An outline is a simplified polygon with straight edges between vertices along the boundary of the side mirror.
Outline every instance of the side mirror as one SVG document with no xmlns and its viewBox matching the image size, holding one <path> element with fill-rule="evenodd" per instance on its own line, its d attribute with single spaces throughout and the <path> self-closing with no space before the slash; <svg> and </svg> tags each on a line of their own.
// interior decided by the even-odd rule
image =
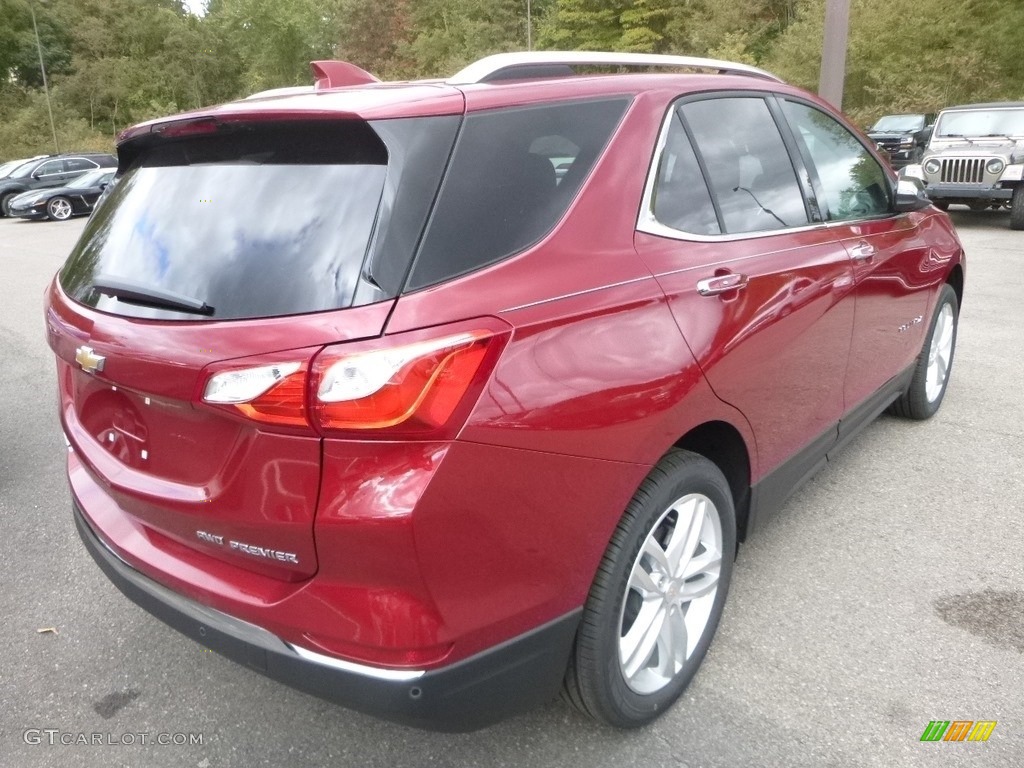
<svg viewBox="0 0 1024 768">
<path fill-rule="evenodd" d="M 102 182 L 98 185 L 100 190 L 104 190 L 108 187 L 108 182 Z"/>
<path fill-rule="evenodd" d="M 898 179 L 895 194 L 895 211 L 900 212 L 910 212 L 924 209 L 931 205 L 931 201 L 927 195 L 924 183 L 920 179 L 901 173 Z"/>
<path fill-rule="evenodd" d="M 929 142 L 933 132 L 934 125 L 927 125 L 923 130 L 921 136 L 921 142 L 926 145 Z"/>
</svg>

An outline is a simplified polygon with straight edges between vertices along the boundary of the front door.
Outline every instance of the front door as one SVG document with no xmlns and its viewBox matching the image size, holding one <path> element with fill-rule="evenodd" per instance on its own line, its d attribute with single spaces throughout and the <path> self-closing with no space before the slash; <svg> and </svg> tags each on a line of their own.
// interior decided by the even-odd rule
<svg viewBox="0 0 1024 768">
<path fill-rule="evenodd" d="M 825 224 L 815 222 L 782 135 L 765 98 L 730 96 L 686 100 L 677 106 L 663 132 L 663 149 L 636 241 L 637 250 L 662 285 L 680 329 L 718 397 L 742 411 L 756 436 L 757 458 L 754 482 L 786 463 L 790 481 L 813 471 L 835 439 L 844 404 L 843 389 L 854 317 L 853 272 L 850 257 Z"/>
</svg>

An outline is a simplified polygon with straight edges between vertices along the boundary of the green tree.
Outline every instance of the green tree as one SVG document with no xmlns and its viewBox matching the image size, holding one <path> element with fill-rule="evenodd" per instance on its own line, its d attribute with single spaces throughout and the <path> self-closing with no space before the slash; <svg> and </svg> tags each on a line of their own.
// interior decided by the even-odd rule
<svg viewBox="0 0 1024 768">
<path fill-rule="evenodd" d="M 339 3 L 334 0 L 219 0 L 210 3 L 204 22 L 209 25 L 222 45 L 239 57 L 242 67 L 241 83 L 248 92 L 289 85 L 310 84 L 309 61 L 330 58 L 334 55 L 337 39 Z"/>
</svg>

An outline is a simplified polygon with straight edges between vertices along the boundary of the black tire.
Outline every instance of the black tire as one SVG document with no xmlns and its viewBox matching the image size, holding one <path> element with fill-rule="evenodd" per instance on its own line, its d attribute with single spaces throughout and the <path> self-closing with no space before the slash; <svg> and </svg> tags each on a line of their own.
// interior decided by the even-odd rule
<svg viewBox="0 0 1024 768">
<path fill-rule="evenodd" d="M 901 417 L 919 420 L 930 418 L 940 407 L 947 388 L 955 354 L 958 325 L 958 316 L 959 308 L 956 293 L 949 284 L 944 283 L 921 352 L 915 365 L 912 379 L 908 388 L 899 399 L 894 402 L 890 408 L 890 412 Z M 952 313 L 952 342 L 945 371 L 945 377 L 937 393 L 929 397 L 928 372 L 932 344 L 940 316 L 948 305 Z"/>
<path fill-rule="evenodd" d="M 47 204 L 47 214 L 50 219 L 57 221 L 64 221 L 70 219 L 73 213 L 72 205 L 68 199 L 60 196 L 51 199 Z"/>
<path fill-rule="evenodd" d="M 0 217 L 6 217 L 10 216 L 9 209 L 8 207 L 11 200 L 20 193 L 15 192 L 2 195 L 0 195 Z"/>
<path fill-rule="evenodd" d="M 948 201 L 942 200 L 932 200 L 933 205 L 940 210 L 944 211 L 948 211 L 949 205 Z"/>
<path fill-rule="evenodd" d="M 1024 230 L 1024 183 L 1015 187 L 1012 197 L 1010 207 L 1010 229 L 1015 230 Z"/>
<path fill-rule="evenodd" d="M 726 600 L 736 549 L 735 507 L 728 483 L 717 466 L 703 457 L 683 450 L 672 450 L 655 466 L 630 502 L 608 546 L 588 596 L 565 678 L 565 697 L 582 712 L 602 722 L 621 728 L 639 727 L 654 720 L 676 701 L 698 670 L 714 634 Z M 637 679 L 652 673 L 646 663 L 660 661 L 662 631 L 657 632 L 659 642 L 646 654 L 640 652 L 641 670 L 628 681 L 619 657 L 619 642 L 638 619 L 640 605 L 666 617 L 658 626 L 685 619 L 693 609 L 696 622 L 704 624 L 687 658 L 677 660 L 681 667 L 664 676 L 664 686 L 650 692 L 637 692 Z M 711 569 L 686 578 L 681 570 L 675 582 L 666 578 L 657 592 L 651 592 L 647 602 L 629 584 L 634 565 L 641 566 L 641 546 L 652 535 L 659 543 L 673 541 L 677 523 L 699 519 L 701 524 L 695 549 L 678 562 L 693 564 L 702 556 L 714 563 L 716 552 L 720 553 L 717 582 L 713 582 Z M 711 502 L 711 506 L 691 517 L 673 506 L 691 496 Z M 682 599 L 678 593 L 689 585 L 699 592 L 714 584 L 714 591 L 679 604 L 669 602 Z M 705 530 L 712 542 L 717 535 L 719 546 L 706 547 Z M 686 528 L 679 528 L 687 542 L 694 540 Z"/>
</svg>

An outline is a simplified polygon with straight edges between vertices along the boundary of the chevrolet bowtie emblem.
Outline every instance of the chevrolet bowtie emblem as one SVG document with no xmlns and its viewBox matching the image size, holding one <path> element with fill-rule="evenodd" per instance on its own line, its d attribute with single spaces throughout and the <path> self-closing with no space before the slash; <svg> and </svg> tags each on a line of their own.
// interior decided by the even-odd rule
<svg viewBox="0 0 1024 768">
<path fill-rule="evenodd" d="M 105 357 L 95 354 L 92 348 L 87 346 L 81 346 L 76 351 L 75 359 L 82 369 L 88 373 L 94 373 L 102 371 L 105 363 Z"/>
</svg>

